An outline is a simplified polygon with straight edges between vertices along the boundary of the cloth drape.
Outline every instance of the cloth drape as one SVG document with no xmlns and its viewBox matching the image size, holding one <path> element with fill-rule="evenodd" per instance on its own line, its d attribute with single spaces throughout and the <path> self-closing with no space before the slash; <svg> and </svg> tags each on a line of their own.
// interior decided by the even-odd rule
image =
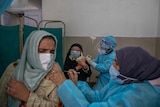
<svg viewBox="0 0 160 107">
<path fill-rule="evenodd" d="M 0 0 L 0 15 L 10 6 L 13 0 Z"/>
</svg>

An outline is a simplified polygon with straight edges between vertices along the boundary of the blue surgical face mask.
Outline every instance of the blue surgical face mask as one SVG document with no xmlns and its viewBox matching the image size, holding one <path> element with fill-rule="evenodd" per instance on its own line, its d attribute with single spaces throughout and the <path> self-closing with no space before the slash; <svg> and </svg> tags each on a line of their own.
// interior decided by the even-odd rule
<svg viewBox="0 0 160 107">
<path fill-rule="evenodd" d="M 124 81 L 117 77 L 118 75 L 119 77 L 120 73 L 112 64 L 109 70 L 110 76 L 111 79 L 120 84 L 123 84 Z"/>
<path fill-rule="evenodd" d="M 76 51 L 72 50 L 71 51 L 70 53 L 73 58 L 78 58 L 80 55 L 80 51 Z"/>
<path fill-rule="evenodd" d="M 113 65 L 110 67 L 109 74 L 110 72 L 110 78 L 116 82 L 120 84 L 122 84 L 126 81 L 130 80 L 133 81 L 137 81 L 138 79 L 131 78 L 123 75 L 121 74 L 120 73 Z M 124 78 L 123 80 L 117 77 L 118 76 L 120 76 Z"/>
<path fill-rule="evenodd" d="M 107 51 L 99 48 L 98 49 L 99 54 L 105 54 L 106 52 Z"/>
</svg>

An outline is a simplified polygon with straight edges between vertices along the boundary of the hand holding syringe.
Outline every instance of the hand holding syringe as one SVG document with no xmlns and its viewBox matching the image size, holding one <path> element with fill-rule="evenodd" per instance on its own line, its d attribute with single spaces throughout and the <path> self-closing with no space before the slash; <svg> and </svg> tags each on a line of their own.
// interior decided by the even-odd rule
<svg viewBox="0 0 160 107">
<path fill-rule="evenodd" d="M 69 79 L 72 80 L 75 84 L 76 85 L 77 85 L 78 79 L 78 73 L 79 73 L 81 72 L 77 72 L 73 69 L 71 69 L 68 71 Z"/>
</svg>

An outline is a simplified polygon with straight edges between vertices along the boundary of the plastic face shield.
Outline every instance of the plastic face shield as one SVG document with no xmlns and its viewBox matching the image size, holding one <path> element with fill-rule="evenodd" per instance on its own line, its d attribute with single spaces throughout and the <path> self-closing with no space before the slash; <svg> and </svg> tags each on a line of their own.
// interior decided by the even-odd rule
<svg viewBox="0 0 160 107">
<path fill-rule="evenodd" d="M 98 49 L 107 50 L 111 48 L 111 46 L 103 39 L 101 40 L 100 40 L 96 46 L 97 51 Z"/>
</svg>

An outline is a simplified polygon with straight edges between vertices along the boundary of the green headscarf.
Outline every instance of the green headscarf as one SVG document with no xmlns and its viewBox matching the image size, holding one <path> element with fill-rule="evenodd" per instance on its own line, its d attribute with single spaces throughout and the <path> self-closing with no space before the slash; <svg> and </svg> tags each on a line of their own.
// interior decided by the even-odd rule
<svg viewBox="0 0 160 107">
<path fill-rule="evenodd" d="M 56 52 L 57 46 L 55 46 L 55 51 L 52 59 L 49 65 L 48 66 L 47 70 L 44 70 L 40 62 L 38 51 L 38 47 L 41 39 L 46 36 L 51 36 L 55 39 L 56 43 L 56 45 L 58 44 L 57 41 L 56 37 L 50 33 L 47 32 L 42 30 L 38 30 L 31 32 L 31 33 L 28 37 L 25 43 L 23 50 L 22 56 L 19 63 L 14 72 L 14 76 L 13 74 L 14 79 L 15 79 L 24 83 L 27 88 L 31 91 L 33 91 L 37 88 L 41 81 L 52 68 L 52 65 L 57 62 L 55 62 Z M 8 97 L 8 107 L 19 107 L 21 101 L 13 97 L 9 96 Z"/>
<path fill-rule="evenodd" d="M 35 31 L 34 31 L 30 34 L 25 43 L 21 59 L 14 73 L 14 77 L 15 79 L 24 83 L 28 89 L 32 91 L 36 89 L 41 81 L 52 68 L 53 63 L 55 63 L 56 51 L 57 46 L 55 46 L 55 50 L 54 57 L 48 66 L 47 70 L 45 71 L 42 66 L 39 59 L 38 48 L 40 40 L 45 36 L 52 36 L 55 40 L 57 45 L 57 40 L 55 36 L 45 31 L 41 30 L 37 30 Z"/>
</svg>

